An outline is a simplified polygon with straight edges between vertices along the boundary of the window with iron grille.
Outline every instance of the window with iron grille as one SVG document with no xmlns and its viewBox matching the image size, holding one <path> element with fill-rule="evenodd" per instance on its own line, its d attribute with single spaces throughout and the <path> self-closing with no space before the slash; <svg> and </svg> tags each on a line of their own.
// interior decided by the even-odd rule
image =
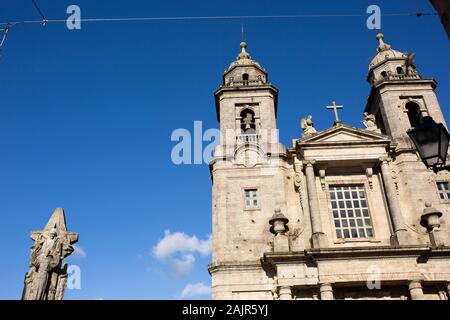
<svg viewBox="0 0 450 320">
<path fill-rule="evenodd" d="M 330 186 L 329 189 L 331 202 L 331 206 L 336 234 L 337 238 L 341 239 L 364 238 L 370 238 L 374 236 L 373 228 L 368 206 L 364 185 L 359 185 Z"/>
</svg>

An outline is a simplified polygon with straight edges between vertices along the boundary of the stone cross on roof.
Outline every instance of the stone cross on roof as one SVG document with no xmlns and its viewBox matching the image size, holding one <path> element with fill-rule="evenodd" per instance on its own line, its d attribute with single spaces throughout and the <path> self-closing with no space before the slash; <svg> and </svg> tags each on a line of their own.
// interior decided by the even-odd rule
<svg viewBox="0 0 450 320">
<path fill-rule="evenodd" d="M 326 109 L 331 109 L 335 112 L 334 113 L 335 118 L 334 125 L 337 125 L 342 123 L 340 119 L 339 118 L 338 111 L 336 110 L 341 109 L 342 109 L 345 107 L 341 105 L 336 105 L 335 101 L 333 101 L 333 105 L 331 106 L 326 106 Z"/>
</svg>

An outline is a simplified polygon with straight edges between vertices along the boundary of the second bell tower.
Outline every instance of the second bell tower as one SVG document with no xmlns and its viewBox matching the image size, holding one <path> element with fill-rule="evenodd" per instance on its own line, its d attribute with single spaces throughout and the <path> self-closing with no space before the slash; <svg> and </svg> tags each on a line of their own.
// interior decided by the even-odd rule
<svg viewBox="0 0 450 320">
<path fill-rule="evenodd" d="M 423 77 L 416 68 L 414 61 L 415 53 L 408 54 L 392 49 L 390 45 L 385 44 L 383 34 L 377 34 L 378 43 L 377 54 L 370 63 L 369 68 L 368 81 L 372 88 L 365 111 L 375 115 L 378 126 L 382 132 L 392 137 L 394 142 L 398 145 L 397 151 L 413 149 L 410 139 L 405 132 L 418 125 L 424 116 L 431 116 L 436 122 L 446 124 L 435 93 L 437 83 L 434 79 Z"/>
</svg>

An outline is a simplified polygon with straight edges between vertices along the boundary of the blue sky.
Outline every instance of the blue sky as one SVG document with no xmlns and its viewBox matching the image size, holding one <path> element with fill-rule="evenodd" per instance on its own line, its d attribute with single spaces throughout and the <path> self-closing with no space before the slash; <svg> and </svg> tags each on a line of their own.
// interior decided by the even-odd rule
<svg viewBox="0 0 450 320">
<path fill-rule="evenodd" d="M 211 183 L 207 165 L 173 165 L 170 153 L 175 144 L 170 138 L 174 129 L 183 128 L 193 131 L 194 121 L 201 120 L 204 130 L 217 127 L 213 94 L 221 82 L 222 72 L 238 54 L 242 22 L 247 30 L 248 52 L 269 71 L 270 81 L 280 89 L 278 116 L 281 140 L 289 146 L 291 139 L 300 135 L 300 117 L 312 114 L 317 130 L 332 126 L 333 116 L 323 107 L 335 100 L 346 108 L 339 113 L 344 123 L 359 127 L 369 88 L 365 80 L 369 59 L 375 54 L 377 30 L 366 29 L 366 16 L 298 19 L 184 21 L 83 23 L 81 30 L 69 31 L 64 24 L 36 25 L 20 25 L 13 28 L 1 52 L 0 67 L 0 204 L 1 230 L 0 299 L 19 299 L 21 294 L 24 274 L 27 270 L 31 230 L 42 229 L 56 206 L 65 208 L 69 229 L 80 233 L 79 245 L 86 254 L 74 254 L 67 262 L 81 266 L 82 290 L 67 290 L 67 299 L 180 299 L 184 288 L 198 287 L 202 294 L 191 298 L 209 298 L 199 283 L 210 286 L 207 265 L 210 261 L 208 246 L 211 229 Z M 284 1 L 280 0 L 214 1 L 75 0 L 67 1 L 39 0 L 40 5 L 49 19 L 65 18 L 67 5 L 79 4 L 83 18 L 95 17 L 243 15 L 275 15 L 331 13 L 365 14 L 368 4 L 378 4 L 384 13 L 409 12 L 435 12 L 428 1 Z M 439 83 L 437 95 L 445 114 L 450 96 L 449 43 L 437 16 L 419 17 L 383 17 L 382 25 L 385 41 L 400 51 L 417 51 L 416 63 L 422 75 L 436 78 Z M 0 21 L 40 18 L 29 0 L 2 0 L 0 4 Z"/>
</svg>

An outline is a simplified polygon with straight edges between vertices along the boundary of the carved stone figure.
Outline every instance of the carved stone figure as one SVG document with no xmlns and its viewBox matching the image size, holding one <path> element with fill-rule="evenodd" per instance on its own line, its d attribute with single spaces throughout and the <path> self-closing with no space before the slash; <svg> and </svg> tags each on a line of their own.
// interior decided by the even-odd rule
<svg viewBox="0 0 450 320">
<path fill-rule="evenodd" d="M 303 117 L 301 120 L 301 127 L 303 130 L 303 136 L 309 135 L 317 132 L 314 126 L 311 115 L 306 116 L 308 117 Z"/>
<path fill-rule="evenodd" d="M 416 54 L 417 53 L 413 52 L 407 55 L 407 59 L 405 60 L 405 64 L 406 74 L 415 74 L 416 72 L 416 66 L 414 60 Z"/>
<path fill-rule="evenodd" d="M 247 113 L 245 119 L 244 117 L 243 122 L 245 126 L 245 130 L 250 129 L 252 126 L 254 122 L 253 117 L 251 113 Z"/>
<path fill-rule="evenodd" d="M 31 249 L 30 260 L 30 270 L 25 276 L 24 287 L 22 300 L 62 300 L 67 280 L 67 265 L 63 263 L 63 259 L 71 254 L 74 251 L 72 245 L 78 241 L 78 234 L 67 231 L 63 208 L 57 208 L 52 215 L 43 231 L 35 231 L 31 233 L 31 239 L 35 241 Z"/>
<path fill-rule="evenodd" d="M 374 115 L 366 112 L 364 112 L 365 119 L 362 122 L 366 128 L 367 130 L 376 132 L 380 133 L 381 132 L 378 127 L 376 123 L 376 119 Z"/>
</svg>

